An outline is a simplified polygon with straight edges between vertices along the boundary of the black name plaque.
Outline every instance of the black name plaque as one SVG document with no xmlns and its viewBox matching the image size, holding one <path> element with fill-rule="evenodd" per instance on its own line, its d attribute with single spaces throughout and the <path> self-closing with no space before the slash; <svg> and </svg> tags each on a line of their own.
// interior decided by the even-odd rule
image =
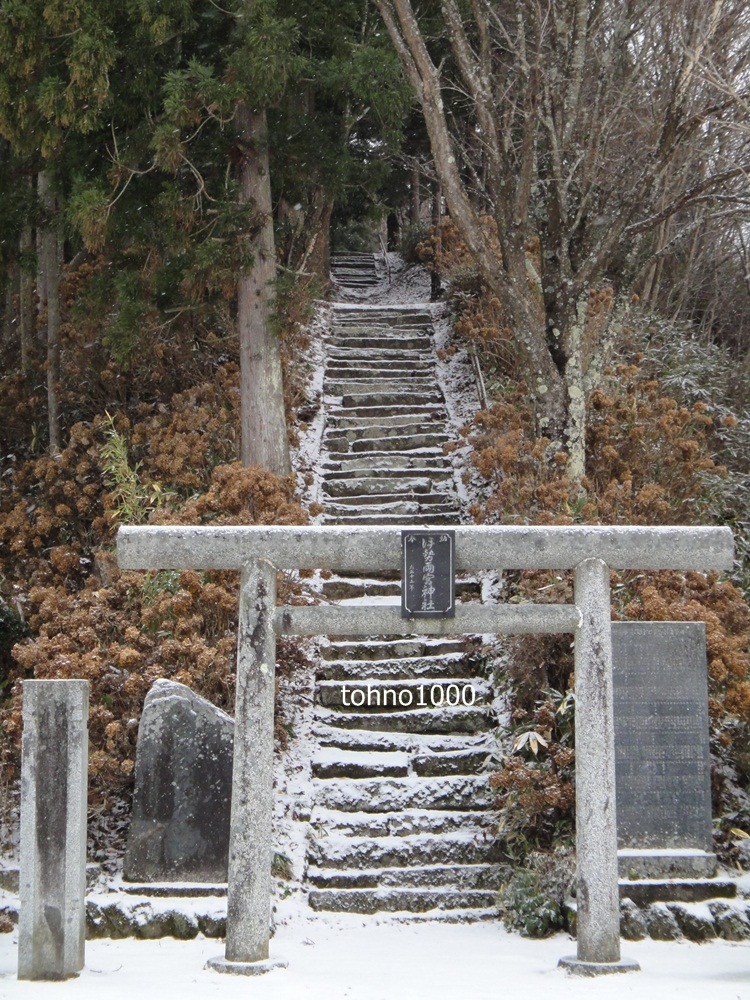
<svg viewBox="0 0 750 1000">
<path fill-rule="evenodd" d="M 455 532 L 446 530 L 435 531 L 409 530 L 402 532 L 401 610 L 403 618 L 414 618 L 455 617 Z"/>
</svg>

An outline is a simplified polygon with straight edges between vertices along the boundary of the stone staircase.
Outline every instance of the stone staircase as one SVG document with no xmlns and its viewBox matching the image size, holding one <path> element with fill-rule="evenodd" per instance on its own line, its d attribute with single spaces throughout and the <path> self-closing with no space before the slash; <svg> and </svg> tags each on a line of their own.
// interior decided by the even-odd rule
<svg viewBox="0 0 750 1000">
<path fill-rule="evenodd" d="M 387 911 L 440 915 L 456 919 L 473 919 L 495 915 L 500 869 L 493 862 L 491 795 L 482 768 L 490 751 L 488 732 L 492 724 L 489 686 L 471 656 L 471 646 L 464 640 L 386 639 L 358 641 L 334 640 L 324 645 L 316 680 L 316 734 L 319 747 L 312 760 L 313 803 L 310 820 L 311 836 L 307 854 L 308 900 L 313 909 L 369 913 Z M 472 706 L 438 707 L 438 702 L 454 701 L 456 692 L 471 691 Z M 394 707 L 404 701 L 411 701 L 409 708 Z"/>
<path fill-rule="evenodd" d="M 358 640 L 341 637 L 324 642 L 316 675 L 314 733 L 318 744 L 312 760 L 312 796 L 305 878 L 310 906 L 317 911 L 379 912 L 457 920 L 495 916 L 500 870 L 493 858 L 492 798 L 483 769 L 492 747 L 492 693 L 473 642 L 466 638 L 377 638 Z M 425 306 L 338 305 L 334 308 L 323 388 L 326 412 L 323 451 L 322 499 L 326 524 L 454 524 L 461 518 L 451 463 L 442 446 L 451 440 L 445 401 L 437 379 L 431 315 Z M 337 575 L 322 583 L 323 598 L 334 601 L 399 603 L 399 578 Z M 332 270 L 342 285 L 361 289 L 365 266 L 335 259 Z M 464 580 L 457 589 L 462 600 L 479 597 L 477 581 Z"/>
<path fill-rule="evenodd" d="M 336 283 L 346 289 L 351 290 L 371 289 L 379 283 L 379 275 L 374 255 L 365 253 L 353 253 L 335 255 L 331 262 L 331 276 Z"/>
<path fill-rule="evenodd" d="M 339 304 L 334 307 L 332 332 L 328 340 L 324 390 L 326 425 L 323 441 L 323 479 L 322 496 L 327 524 L 447 524 L 459 520 L 460 512 L 450 460 L 442 449 L 450 440 L 444 396 L 437 382 L 430 313 L 418 306 L 380 308 Z"/>
</svg>

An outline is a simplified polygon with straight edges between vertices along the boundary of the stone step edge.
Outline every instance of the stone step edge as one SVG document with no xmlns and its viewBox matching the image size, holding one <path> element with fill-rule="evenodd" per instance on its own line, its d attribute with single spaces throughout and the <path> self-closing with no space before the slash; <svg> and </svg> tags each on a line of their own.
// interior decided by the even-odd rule
<svg viewBox="0 0 750 1000">
<path fill-rule="evenodd" d="M 411 733 L 399 731 L 390 731 L 349 728 L 343 729 L 319 720 L 313 724 L 313 734 L 319 739 L 338 740 L 352 746 L 356 745 L 358 741 L 372 746 L 380 745 L 403 746 L 419 745 L 429 749 L 440 743 L 447 747 L 454 743 L 457 750 L 460 745 L 482 747 L 489 743 L 488 733 L 455 733 L 451 734 L 435 733 Z"/>
<path fill-rule="evenodd" d="M 718 878 L 676 878 L 633 880 L 621 879 L 618 882 L 620 898 L 629 898 L 640 905 L 656 902 L 676 902 L 703 901 L 714 898 L 735 898 L 737 894 L 737 885 L 735 880 Z"/>
<path fill-rule="evenodd" d="M 163 899 L 97 893 L 86 897 L 86 940 L 105 938 L 113 939 L 134 938 L 149 940 L 171 937 L 180 940 L 193 940 L 200 934 L 207 938 L 224 938 L 226 934 L 226 899 L 214 898 L 212 906 L 209 898 L 205 898 L 206 908 L 200 909 L 195 900 L 184 897 L 174 897 Z M 3 915 L 14 924 L 18 923 L 19 907 L 17 900 L 11 899 L 2 905 Z"/>
<path fill-rule="evenodd" d="M 308 901 L 311 908 L 318 911 L 364 913 L 372 915 L 382 913 L 381 906 L 390 912 L 431 914 L 443 911 L 459 913 L 475 909 L 478 902 L 491 903 L 497 896 L 490 890 L 466 889 L 462 890 L 416 889 L 391 887 L 380 889 L 310 889 L 308 895 Z"/>
<path fill-rule="evenodd" d="M 456 810 L 417 808 L 394 810 L 388 814 L 375 814 L 363 811 L 346 811 L 315 805 L 312 810 L 310 822 L 317 826 L 339 823 L 346 825 L 354 823 L 371 823 L 375 819 L 385 819 L 389 816 L 396 820 L 404 822 L 421 820 L 458 819 L 467 824 L 473 821 L 481 823 L 476 832 L 486 830 L 485 821 L 488 814 L 488 810 Z M 390 836 L 403 836 L 394 834 Z"/>
<path fill-rule="evenodd" d="M 693 903 L 681 901 L 659 902 L 638 906 L 632 899 L 625 897 L 620 900 L 620 934 L 626 940 L 642 940 L 646 939 L 679 941 L 683 939 L 700 942 L 719 938 L 732 941 L 750 941 L 750 902 L 744 900 L 739 903 L 723 898 L 715 898 Z M 577 911 L 575 899 L 567 899 L 564 905 L 565 929 L 575 937 Z"/>
</svg>

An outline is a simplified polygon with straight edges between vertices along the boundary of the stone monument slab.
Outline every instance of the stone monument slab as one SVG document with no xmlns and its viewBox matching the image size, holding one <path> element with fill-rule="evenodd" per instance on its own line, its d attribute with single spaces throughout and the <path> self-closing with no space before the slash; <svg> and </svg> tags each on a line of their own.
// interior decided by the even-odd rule
<svg viewBox="0 0 750 1000">
<path fill-rule="evenodd" d="M 155 681 L 146 698 L 139 728 L 132 816 L 124 864 L 124 876 L 127 881 L 171 881 L 226 882 L 230 823 L 234 719 L 184 685 L 165 679 Z"/>
<path fill-rule="evenodd" d="M 27 680 L 23 682 L 23 715 L 19 894 L 20 898 L 18 976 L 20 980 L 61 980 L 77 975 L 85 964 L 85 896 L 89 686 L 87 680 L 63 680 Z"/>
<path fill-rule="evenodd" d="M 712 830 L 705 624 L 697 622 L 616 622 L 612 624 L 618 844 L 622 855 L 634 863 L 636 852 L 672 858 L 672 874 L 678 858 L 695 869 L 695 859 L 712 851 Z"/>
</svg>

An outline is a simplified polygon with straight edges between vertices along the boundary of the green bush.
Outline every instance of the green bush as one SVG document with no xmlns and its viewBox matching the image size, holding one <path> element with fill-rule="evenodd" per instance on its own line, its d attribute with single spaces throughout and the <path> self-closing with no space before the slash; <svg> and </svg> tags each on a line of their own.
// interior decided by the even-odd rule
<svg viewBox="0 0 750 1000">
<path fill-rule="evenodd" d="M 523 936 L 540 938 L 567 928 L 567 918 L 565 910 L 565 900 L 569 896 L 574 877 L 572 851 L 559 851 L 552 854 L 533 854 L 529 856 L 526 867 L 516 870 L 501 891 L 500 898 L 504 924 L 508 930 L 520 932 Z"/>
</svg>

